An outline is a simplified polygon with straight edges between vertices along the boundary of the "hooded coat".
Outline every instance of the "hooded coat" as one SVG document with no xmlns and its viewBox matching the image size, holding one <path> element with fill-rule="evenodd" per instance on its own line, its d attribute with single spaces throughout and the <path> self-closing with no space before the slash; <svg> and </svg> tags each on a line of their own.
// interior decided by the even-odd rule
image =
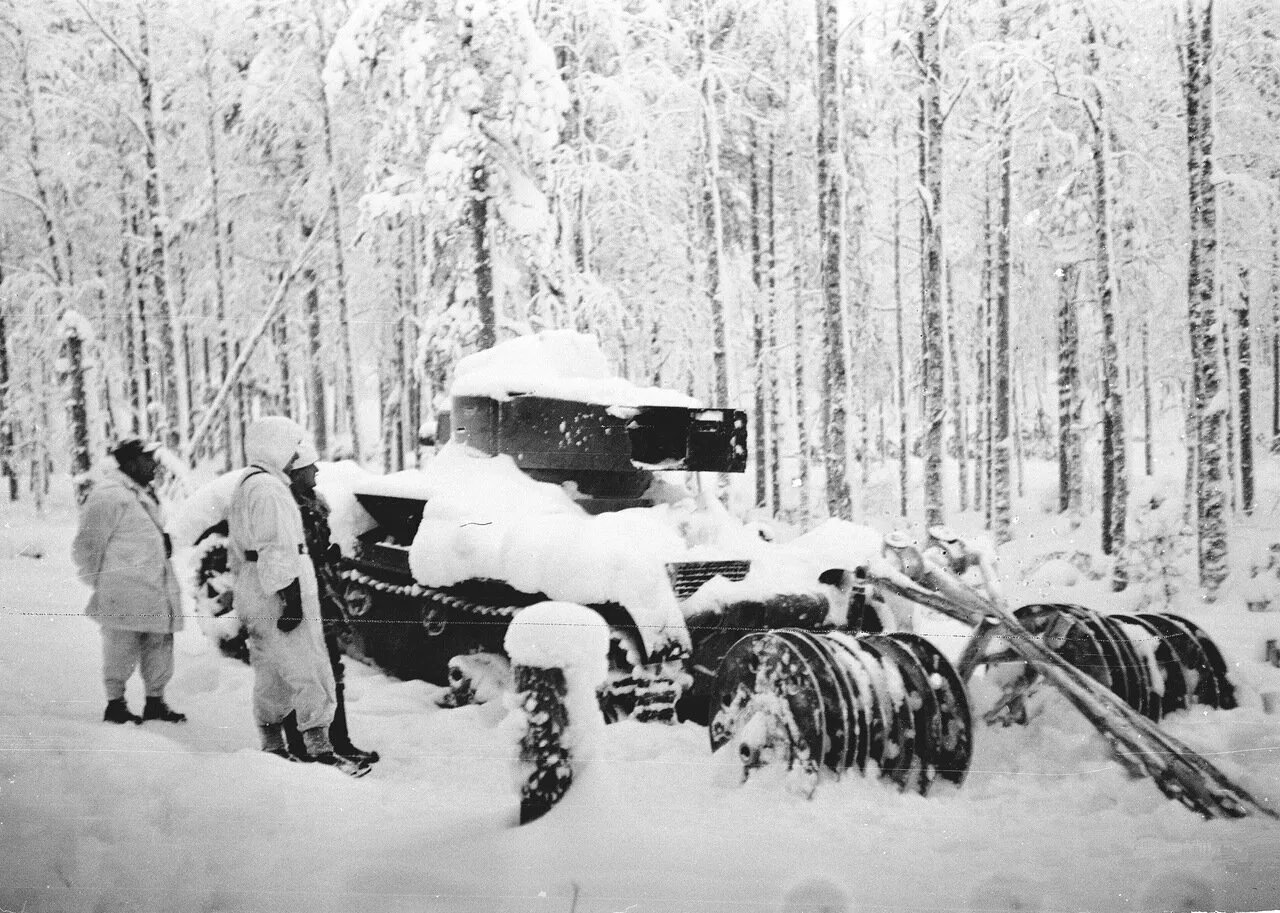
<svg viewBox="0 0 1280 913">
<path fill-rule="evenodd" d="M 306 548 L 302 519 L 289 487 L 285 472 L 310 445 L 300 425 L 283 417 L 267 417 L 256 422 L 246 430 L 245 447 L 249 464 L 233 495 L 228 514 L 228 564 L 234 579 L 235 606 L 249 634 L 250 660 L 255 672 L 254 711 L 259 725 L 279 724 L 291 710 L 296 711 L 300 731 L 328 726 L 335 711 L 335 685 L 323 639 L 315 573 Z M 303 623 L 291 632 L 281 632 L 276 625 L 284 606 L 279 592 L 296 580 L 302 596 Z"/>
<path fill-rule="evenodd" d="M 80 512 L 79 526 L 71 548 L 80 580 L 94 589 L 85 611 L 105 628 L 154 633 L 171 633 L 183 628 L 180 587 L 166 551 L 162 511 L 155 495 L 117 468 L 107 468 L 92 488 Z"/>
</svg>

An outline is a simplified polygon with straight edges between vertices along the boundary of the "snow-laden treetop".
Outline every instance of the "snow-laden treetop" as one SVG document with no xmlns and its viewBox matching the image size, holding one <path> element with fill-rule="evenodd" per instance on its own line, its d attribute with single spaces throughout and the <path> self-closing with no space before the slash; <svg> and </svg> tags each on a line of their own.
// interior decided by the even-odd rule
<svg viewBox="0 0 1280 913">
<path fill-rule="evenodd" d="M 550 330 L 508 340 L 490 349 L 467 356 L 458 363 L 452 390 L 453 396 L 486 396 L 504 400 L 518 394 L 533 394 L 546 397 L 625 407 L 644 406 L 667 406 L 700 407 L 702 403 L 682 393 L 655 387 L 641 387 L 615 375 L 601 350 L 595 336 L 567 330 Z"/>
</svg>

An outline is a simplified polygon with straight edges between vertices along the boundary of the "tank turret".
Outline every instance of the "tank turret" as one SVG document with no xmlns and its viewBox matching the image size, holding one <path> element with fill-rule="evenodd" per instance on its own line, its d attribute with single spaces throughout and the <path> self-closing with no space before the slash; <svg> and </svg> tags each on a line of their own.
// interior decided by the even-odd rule
<svg viewBox="0 0 1280 913">
<path fill-rule="evenodd" d="M 510 455 L 521 470 L 539 481 L 575 484 L 577 501 L 590 513 L 651 504 L 644 496 L 656 471 L 676 470 L 744 473 L 747 459 L 747 424 L 745 412 L 732 409 L 673 406 L 617 406 L 523 394 L 501 399 L 484 396 L 455 396 L 446 434 L 482 453 Z"/>
</svg>

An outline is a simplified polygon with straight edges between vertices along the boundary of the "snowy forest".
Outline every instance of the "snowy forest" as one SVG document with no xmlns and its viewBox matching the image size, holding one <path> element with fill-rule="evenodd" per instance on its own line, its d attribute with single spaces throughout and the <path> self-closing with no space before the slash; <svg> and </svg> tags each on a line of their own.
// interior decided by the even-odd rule
<svg viewBox="0 0 1280 913">
<path fill-rule="evenodd" d="M 908 516 L 908 492 L 923 490 L 923 522 L 941 524 L 952 510 L 980 510 L 997 544 L 1013 536 L 1012 505 L 1030 459 L 1057 465 L 1059 512 L 1098 516 L 1113 589 L 1123 589 L 1139 559 L 1128 545 L 1140 479 L 1152 475 L 1162 433 L 1185 451 L 1184 500 L 1201 585 L 1210 597 L 1226 576 L 1229 525 L 1255 508 L 1254 458 L 1280 439 L 1280 8 L 1267 0 L 796 2 L 792 0 L 229 0 L 201 3 L 5 0 L 0 20 L 0 462 L 9 500 L 44 498 L 51 471 L 83 474 L 108 442 L 130 433 L 159 438 L 188 465 L 239 466 L 245 422 L 267 412 L 296 416 L 313 431 L 322 454 L 395 470 L 415 465 L 434 428 L 456 360 L 514 335 L 562 327 L 596 334 L 624 377 L 750 411 L 753 502 L 764 513 L 799 525 L 820 517 Z"/>
</svg>

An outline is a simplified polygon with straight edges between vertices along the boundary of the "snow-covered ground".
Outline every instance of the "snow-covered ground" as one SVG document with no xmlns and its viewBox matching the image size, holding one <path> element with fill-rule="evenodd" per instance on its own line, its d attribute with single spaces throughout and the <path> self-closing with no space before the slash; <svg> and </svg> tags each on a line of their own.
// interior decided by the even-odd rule
<svg viewBox="0 0 1280 913">
<path fill-rule="evenodd" d="M 357 744 L 378 749 L 384 758 L 364 780 L 258 753 L 250 709 L 251 670 L 220 655 L 192 623 L 178 638 L 177 672 L 167 697 L 192 718 L 187 725 L 103 725 L 98 628 L 80 613 L 88 591 L 75 579 L 68 553 L 75 520 L 68 483 L 62 478 L 48 511 L 37 518 L 26 505 L 0 507 L 0 910 L 9 911 L 586 911 L 663 911 L 1248 910 L 1280 909 L 1280 824 L 1257 820 L 1205 822 L 1162 796 L 1149 782 L 1127 778 L 1083 719 L 1059 702 L 1025 728 L 979 728 L 971 774 L 959 790 L 939 785 L 927 800 L 855 776 L 823 783 L 808 801 L 766 776 L 739 787 L 732 758 L 713 757 L 700 727 L 620 724 L 605 728 L 597 756 L 560 805 L 532 826 L 516 827 L 515 746 L 500 703 L 445 711 L 435 706 L 438 688 L 419 682 L 400 682 L 348 660 L 348 705 Z M 1280 690 L 1280 671 L 1262 663 L 1264 640 L 1280 636 L 1280 612 L 1246 612 L 1241 581 L 1214 607 L 1195 606 L 1185 594 L 1173 605 L 1205 626 L 1224 649 L 1241 693 L 1240 710 L 1182 713 L 1163 724 L 1267 801 L 1280 803 L 1280 716 L 1264 713 L 1260 693 Z M 1102 581 L 1076 580 L 1062 563 L 1037 568 L 1034 555 L 1094 547 L 1097 521 L 1075 530 L 1042 509 L 1049 487 L 1029 477 L 1030 495 L 1019 502 L 1018 543 L 1000 555 L 1013 603 L 1051 596 L 1118 610 L 1133 608 L 1138 593 L 1112 595 Z M 1242 531 L 1238 554 L 1280 537 L 1264 517 Z M 960 632 L 933 625 L 936 639 L 955 645 Z M 128 696 L 140 707 L 141 687 L 135 678 Z"/>
</svg>

